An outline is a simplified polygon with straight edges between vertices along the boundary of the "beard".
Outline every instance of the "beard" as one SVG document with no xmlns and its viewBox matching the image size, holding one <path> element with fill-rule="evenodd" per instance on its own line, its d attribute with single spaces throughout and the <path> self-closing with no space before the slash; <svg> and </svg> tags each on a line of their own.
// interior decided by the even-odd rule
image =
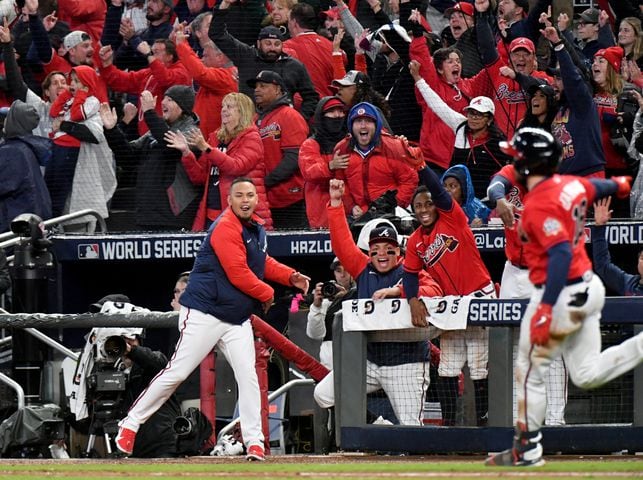
<svg viewBox="0 0 643 480">
<path fill-rule="evenodd" d="M 278 59 L 281 54 L 280 52 L 267 52 L 259 51 L 259 54 L 262 59 L 270 62 L 274 62 Z"/>
</svg>

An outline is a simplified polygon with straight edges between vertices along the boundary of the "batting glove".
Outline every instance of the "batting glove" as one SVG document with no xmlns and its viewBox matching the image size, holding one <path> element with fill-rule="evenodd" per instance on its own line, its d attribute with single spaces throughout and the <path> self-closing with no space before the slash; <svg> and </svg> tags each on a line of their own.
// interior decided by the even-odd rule
<svg viewBox="0 0 643 480">
<path fill-rule="evenodd" d="M 549 333 L 552 320 L 552 306 L 547 304 L 540 303 L 531 319 L 530 328 L 530 339 L 533 344 L 540 345 L 545 345 L 549 339 Z"/>
<path fill-rule="evenodd" d="M 631 188 L 632 176 L 616 176 L 611 178 L 617 185 L 617 190 L 616 194 L 617 198 L 622 199 L 628 198 L 630 194 Z"/>
</svg>

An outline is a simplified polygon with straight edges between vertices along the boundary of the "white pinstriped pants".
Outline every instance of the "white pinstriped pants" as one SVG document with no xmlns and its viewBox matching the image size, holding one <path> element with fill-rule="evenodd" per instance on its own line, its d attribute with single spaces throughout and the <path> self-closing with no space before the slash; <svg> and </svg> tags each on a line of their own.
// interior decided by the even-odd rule
<svg viewBox="0 0 643 480">
<path fill-rule="evenodd" d="M 239 326 L 224 322 L 213 316 L 181 305 L 179 317 L 179 329 L 181 333 L 174 353 L 166 366 L 150 383 L 133 404 L 121 425 L 132 430 L 137 431 L 140 424 L 144 423 L 154 414 L 176 389 L 201 362 L 217 344 L 233 369 L 239 392 L 239 410 L 242 436 L 247 447 L 254 444 L 263 445 L 264 439 L 261 424 L 261 399 L 259 385 L 255 368 L 255 352 L 253 331 L 249 319 Z"/>
</svg>

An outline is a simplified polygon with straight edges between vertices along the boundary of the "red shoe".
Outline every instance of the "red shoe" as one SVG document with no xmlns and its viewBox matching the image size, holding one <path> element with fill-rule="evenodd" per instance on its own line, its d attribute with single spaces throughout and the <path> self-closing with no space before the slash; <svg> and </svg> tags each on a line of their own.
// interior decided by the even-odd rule
<svg viewBox="0 0 643 480">
<path fill-rule="evenodd" d="M 133 451 L 134 441 L 135 443 L 136 432 L 132 430 L 125 427 L 120 427 L 117 435 L 115 441 L 117 449 L 121 452 L 127 455 L 131 455 Z"/>
<path fill-rule="evenodd" d="M 246 458 L 247 461 L 265 461 L 265 453 L 263 447 L 255 444 L 250 446 L 247 451 Z"/>
</svg>

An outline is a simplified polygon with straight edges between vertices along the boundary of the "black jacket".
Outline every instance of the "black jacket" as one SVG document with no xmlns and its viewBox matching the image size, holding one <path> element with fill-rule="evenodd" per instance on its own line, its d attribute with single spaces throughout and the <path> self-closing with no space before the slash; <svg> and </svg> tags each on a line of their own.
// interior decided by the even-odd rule
<svg viewBox="0 0 643 480">
<path fill-rule="evenodd" d="M 254 90 L 246 84 L 248 80 L 255 79 L 258 73 L 263 70 L 270 70 L 279 73 L 284 80 L 291 98 L 297 93 L 301 94 L 302 102 L 300 112 L 307 120 L 313 116 L 319 97 L 313 85 L 310 77 L 304 65 L 296 59 L 284 53 L 275 62 L 267 61 L 261 57 L 256 47 L 243 43 L 229 33 L 227 27 L 228 9 L 221 10 L 214 8 L 213 16 L 209 31 L 210 38 L 230 60 L 234 63 L 238 70 L 240 92 L 254 99 Z"/>
<path fill-rule="evenodd" d="M 200 190 L 190 184 L 186 185 L 192 192 L 182 191 L 182 198 L 192 198 L 178 215 L 173 214 L 168 190 L 175 182 L 179 174 L 183 180 L 187 178 L 181 163 L 181 152 L 166 146 L 164 135 L 168 130 L 187 132 L 198 123 L 192 116 L 183 116 L 170 127 L 153 109 L 144 113 L 145 122 L 151 130 L 136 140 L 129 143 L 121 130 L 117 128 L 105 131 L 105 136 L 115 156 L 117 165 L 121 167 L 129 165 L 137 165 L 136 192 L 136 223 L 139 228 L 157 230 L 166 229 L 171 230 L 190 229 L 195 216 L 201 196 Z"/>
<path fill-rule="evenodd" d="M 174 393 L 140 428 L 137 434 L 132 456 L 145 458 L 166 457 L 176 456 L 176 435 L 173 429 L 173 424 L 177 416 L 181 415 L 180 407 Z M 128 356 L 133 362 L 126 388 L 124 402 L 124 406 L 127 410 L 147 387 L 156 374 L 164 368 L 167 363 L 167 359 L 163 353 L 142 346 L 132 348 Z"/>
</svg>

